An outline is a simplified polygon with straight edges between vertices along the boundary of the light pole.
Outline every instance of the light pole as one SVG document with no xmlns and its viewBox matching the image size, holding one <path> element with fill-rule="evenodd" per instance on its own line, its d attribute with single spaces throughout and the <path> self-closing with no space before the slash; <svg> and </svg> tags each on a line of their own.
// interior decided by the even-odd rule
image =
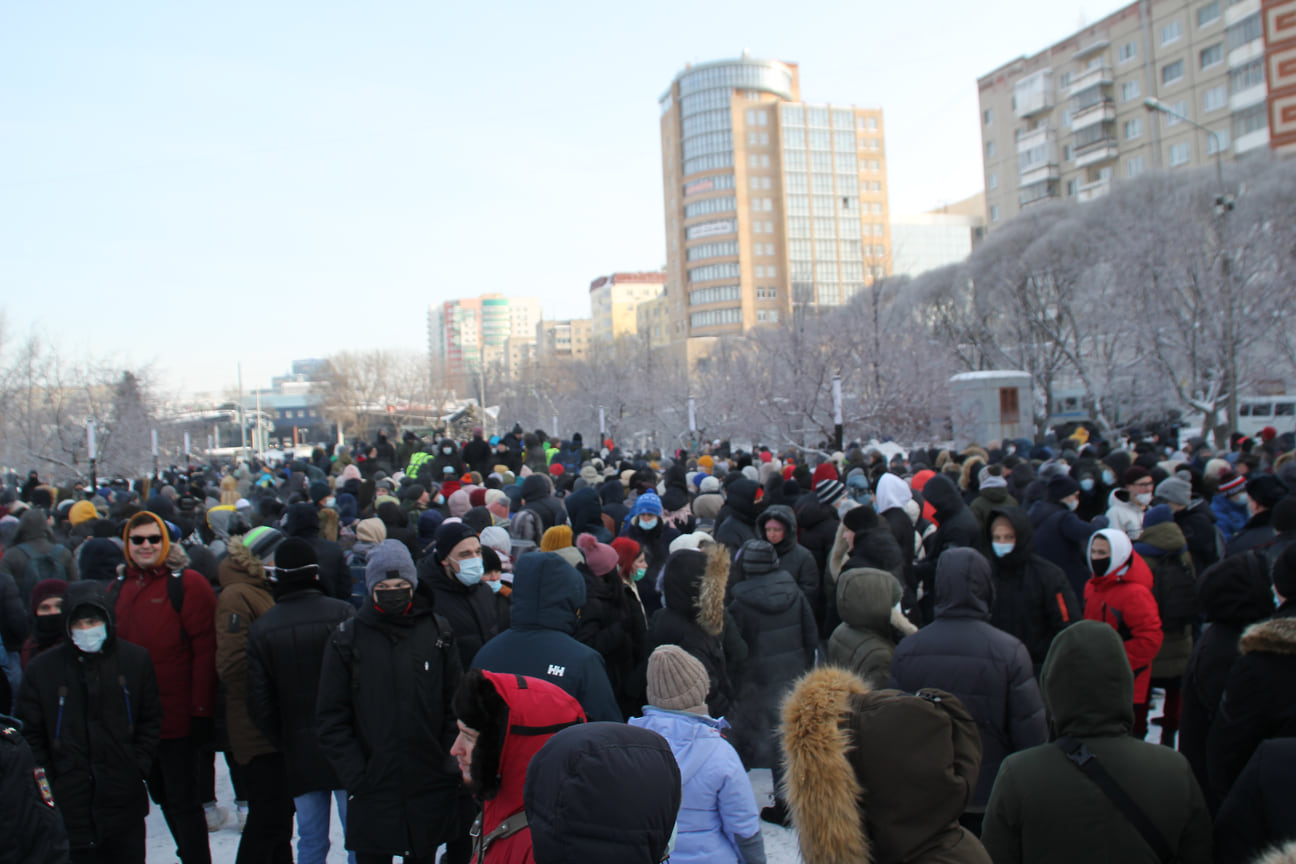
<svg viewBox="0 0 1296 864">
<path fill-rule="evenodd" d="M 1226 211 L 1232 209 L 1233 203 L 1228 197 L 1225 190 L 1222 172 L 1222 150 L 1221 143 L 1218 133 L 1174 110 L 1155 97 L 1149 97 L 1144 100 L 1144 107 L 1150 112 L 1162 113 L 1168 116 L 1174 117 L 1207 134 L 1213 142 L 1217 180 L 1219 191 L 1216 201 L 1217 212 L 1221 215 Z"/>
</svg>

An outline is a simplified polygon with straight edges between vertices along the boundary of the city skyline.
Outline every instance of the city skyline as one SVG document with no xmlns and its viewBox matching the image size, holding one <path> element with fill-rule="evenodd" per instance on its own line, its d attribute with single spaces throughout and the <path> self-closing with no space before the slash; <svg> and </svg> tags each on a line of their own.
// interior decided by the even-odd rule
<svg viewBox="0 0 1296 864">
<path fill-rule="evenodd" d="M 775 24 L 780 5 L 758 2 L 742 17 L 727 9 L 667 4 L 648 17 L 590 6 L 434 10 L 400 2 L 371 7 L 361 17 L 342 7 L 235 4 L 204 10 L 126 4 L 66 18 L 46 6 L 11 9 L 0 43 L 11 72 L 0 84 L 9 134 L 0 137 L 0 284 L 10 346 L 36 326 L 68 356 L 153 366 L 165 390 L 218 391 L 233 384 L 241 360 L 246 388 L 263 384 L 298 357 L 390 346 L 422 353 L 429 305 L 491 292 L 540 298 L 546 319 L 587 316 L 589 279 L 602 272 L 659 269 L 666 263 L 657 100 L 666 82 L 687 64 L 750 54 L 799 63 L 814 102 L 881 108 L 888 121 L 888 181 L 893 214 L 922 212 L 976 193 L 982 187 L 976 80 L 1009 57 L 1025 55 L 1122 5 L 1114 1 L 1048 5 L 1002 0 L 989 11 L 946 2 L 919 9 L 867 9 L 847 3 L 817 7 L 795 32 Z"/>
</svg>

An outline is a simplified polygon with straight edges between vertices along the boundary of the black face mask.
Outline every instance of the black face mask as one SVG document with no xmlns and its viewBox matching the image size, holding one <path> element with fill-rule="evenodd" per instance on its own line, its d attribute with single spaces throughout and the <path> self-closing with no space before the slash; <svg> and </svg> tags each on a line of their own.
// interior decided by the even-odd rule
<svg viewBox="0 0 1296 864">
<path fill-rule="evenodd" d="M 384 614 L 396 616 L 405 614 L 412 602 L 412 588 L 396 588 L 394 589 L 375 589 L 374 594 L 374 606 Z"/>
<path fill-rule="evenodd" d="M 53 615 L 41 615 L 35 616 L 35 628 L 37 640 L 41 642 L 50 641 L 64 635 L 64 620 L 61 614 Z"/>
<path fill-rule="evenodd" d="M 1091 569 L 1095 576 L 1102 576 L 1106 574 L 1111 564 L 1111 557 L 1106 558 L 1091 558 Z"/>
</svg>

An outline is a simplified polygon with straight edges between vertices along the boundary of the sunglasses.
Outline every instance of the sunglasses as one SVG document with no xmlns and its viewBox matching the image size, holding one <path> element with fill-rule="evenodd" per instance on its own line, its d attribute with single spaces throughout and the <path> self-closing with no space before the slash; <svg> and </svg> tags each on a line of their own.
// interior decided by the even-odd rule
<svg viewBox="0 0 1296 864">
<path fill-rule="evenodd" d="M 161 535 L 150 535 L 146 536 L 132 535 L 129 538 L 131 544 L 135 546 L 139 546 L 147 544 L 152 545 L 160 545 L 162 541 Z"/>
</svg>

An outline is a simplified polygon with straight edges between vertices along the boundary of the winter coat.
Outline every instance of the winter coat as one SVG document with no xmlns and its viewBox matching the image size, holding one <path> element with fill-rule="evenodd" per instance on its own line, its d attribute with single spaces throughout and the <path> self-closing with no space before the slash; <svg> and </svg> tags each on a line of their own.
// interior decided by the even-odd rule
<svg viewBox="0 0 1296 864">
<path fill-rule="evenodd" d="M 19 517 L 19 524 L 12 543 L 5 547 L 0 562 L 0 574 L 11 576 L 17 587 L 19 599 L 25 611 L 30 613 L 28 606 L 32 588 L 42 578 L 28 573 L 28 564 L 33 557 L 52 556 L 56 571 L 51 578 L 61 578 L 68 582 L 78 579 L 75 561 L 70 551 L 61 544 L 55 543 L 43 510 L 32 506 Z"/>
<path fill-rule="evenodd" d="M 1280 738 L 1264 741 L 1259 745 L 1224 802 L 1214 823 L 1215 860 L 1219 864 L 1254 861 L 1266 849 L 1282 845 L 1296 839 L 1296 786 L 1290 781 L 1296 769 L 1296 738 Z"/>
<path fill-rule="evenodd" d="M 836 609 L 842 621 L 831 634 L 827 648 L 828 662 L 852 672 L 872 688 L 883 689 L 889 680 L 891 663 L 895 648 L 890 621 L 892 608 L 900 602 L 902 590 L 892 573 L 883 570 L 867 568 L 852 568 L 843 572 L 836 584 Z"/>
<path fill-rule="evenodd" d="M 1133 724 L 1133 679 L 1119 639 L 1094 622 L 1080 622 L 1057 635 L 1042 672 L 1043 693 L 1054 734 L 1078 738 L 1098 759 L 1119 786 L 1141 807 L 1184 864 L 1206 864 L 1211 861 L 1211 825 L 1205 803 L 1186 760 L 1172 749 L 1135 739 L 1129 734 Z M 1090 864 L 1103 861 L 1150 862 L 1158 861 L 1136 828 L 1056 744 L 1048 743 L 1008 757 L 1002 765 L 985 816 L 981 838 L 996 864 L 1035 862 Z"/>
<path fill-rule="evenodd" d="M 1184 676 L 1179 743 L 1179 749 L 1189 761 L 1212 812 L 1218 811 L 1220 799 L 1209 782 L 1207 739 L 1223 693 L 1230 668 L 1239 654 L 1238 643 L 1246 627 L 1273 614 L 1274 604 L 1268 576 L 1259 561 L 1247 556 L 1225 559 L 1207 570 L 1200 579 L 1199 599 L 1203 613 L 1209 623 L 1195 646 Z"/>
<path fill-rule="evenodd" d="M 315 552 L 319 568 L 319 583 L 324 592 L 337 599 L 346 599 L 351 596 L 352 580 L 345 554 L 338 543 L 325 539 L 319 535 L 319 518 L 312 505 L 294 505 L 289 508 L 283 529 L 284 536 L 301 538 L 310 545 Z"/>
<path fill-rule="evenodd" d="M 221 592 L 218 596 L 215 615 L 216 627 L 216 670 L 225 688 L 225 721 L 231 749 L 237 763 L 245 765 L 257 756 L 275 752 L 275 748 L 255 726 L 249 713 L 247 679 L 247 646 L 249 630 L 253 623 L 272 608 L 274 601 L 262 564 L 242 542 L 233 542 L 229 547 L 229 553 L 220 563 Z"/>
<path fill-rule="evenodd" d="M 728 488 L 726 502 L 727 516 L 717 525 L 714 537 L 716 542 L 728 547 L 731 555 L 737 552 L 746 541 L 757 538 L 755 527 L 756 507 L 755 499 L 759 488 L 755 482 L 744 479 L 733 482 Z"/>
<path fill-rule="evenodd" d="M 1062 569 L 1076 597 L 1082 599 L 1090 575 L 1087 554 L 1087 545 L 1090 537 L 1105 526 L 1105 517 L 1098 517 L 1104 521 L 1085 522 L 1063 505 L 1052 501 L 1041 501 L 1028 510 L 1034 533 L 1034 552 Z"/>
<path fill-rule="evenodd" d="M 914 579 L 921 591 L 919 603 L 924 621 L 931 621 L 933 615 L 935 574 L 938 560 L 946 550 L 956 548 L 980 548 L 980 532 L 975 518 L 964 503 L 954 482 L 942 474 L 929 479 L 923 490 L 925 500 L 935 508 L 936 531 L 925 540 L 926 558 L 914 565 Z"/>
<path fill-rule="evenodd" d="M 973 808 L 984 808 L 1000 764 L 1006 755 L 1047 741 L 1044 710 L 1027 648 L 1016 638 L 990 625 L 993 590 L 988 562 L 974 549 L 951 550 L 937 569 L 935 621 L 899 643 L 892 660 L 890 686 L 909 692 L 931 687 L 955 694 L 974 719 L 981 736 L 983 755 L 976 791 L 969 804 Z"/>
<path fill-rule="evenodd" d="M 4 864 L 65 864 L 69 859 L 69 843 L 62 815 L 52 795 L 32 780 L 42 769 L 20 731 L 21 721 L 0 712 L 0 811 L 6 814 L 7 826 L 5 842 L 0 848 L 0 861 Z M 7 680 L 0 676 L 0 689 L 7 693 Z"/>
<path fill-rule="evenodd" d="M 1132 544 L 1125 533 L 1115 528 L 1101 530 L 1095 536 L 1104 536 L 1112 546 L 1111 560 L 1106 573 L 1100 577 L 1091 577 L 1085 588 L 1084 617 L 1088 620 L 1102 621 L 1115 629 L 1125 645 L 1128 661 L 1135 677 L 1134 704 L 1147 704 L 1151 677 L 1151 665 L 1163 642 L 1163 634 L 1156 602 L 1152 593 L 1153 577 L 1146 563 L 1132 548 Z"/>
<path fill-rule="evenodd" d="M 1205 500 L 1201 499 L 1192 499 L 1187 507 L 1175 513 L 1173 517 L 1185 536 L 1189 553 L 1192 557 L 1195 572 L 1199 575 L 1219 560 L 1223 551 L 1223 541 L 1217 528 L 1215 516 Z"/>
<path fill-rule="evenodd" d="M 738 840 L 752 838 L 762 832 L 754 793 L 742 763 L 734 749 L 721 733 L 719 721 L 706 716 L 646 706 L 641 717 L 631 718 L 629 725 L 651 730 L 666 739 L 679 766 L 682 782 L 682 800 L 677 821 L 675 846 L 670 861 L 674 864 L 744 864 Z"/>
<path fill-rule="evenodd" d="M 1274 618 L 1250 626 L 1244 632 L 1239 644 L 1240 655 L 1230 669 L 1218 710 L 1208 736 L 1208 764 L 1211 787 L 1222 800 L 1228 794 L 1236 778 L 1261 742 L 1270 738 L 1296 737 L 1296 618 Z"/>
<path fill-rule="evenodd" d="M 907 483 L 895 474 L 885 473 L 878 480 L 874 504 L 876 511 L 890 528 L 900 548 L 905 568 L 905 579 L 901 581 L 908 585 L 916 549 L 916 534 L 914 521 L 910 518 L 905 505 L 913 502 L 912 491 Z"/>
<path fill-rule="evenodd" d="M 491 472 L 494 462 L 492 458 L 492 452 L 491 445 L 479 436 L 475 436 L 465 445 L 461 454 L 469 470 L 479 473 L 485 479 Z"/>
<path fill-rule="evenodd" d="M 1196 583 L 1191 559 L 1182 530 L 1174 522 L 1164 522 L 1145 528 L 1135 548 L 1152 571 L 1154 598 L 1162 595 L 1162 586 L 1189 579 Z M 1172 679 L 1177 681 L 1183 677 L 1193 649 L 1192 627 L 1188 624 L 1172 625 L 1160 614 L 1164 611 L 1159 606 L 1158 611 L 1162 618 L 1163 642 L 1152 664 L 1151 677 L 1155 680 Z"/>
<path fill-rule="evenodd" d="M 873 691 L 849 672 L 828 665 L 811 671 L 798 683 L 784 704 L 781 730 L 787 798 L 804 863 L 866 862 L 885 864 L 990 864 L 985 848 L 958 821 L 972 795 L 982 752 L 974 722 L 956 697 L 932 689 L 916 696 L 889 690 Z"/>
<path fill-rule="evenodd" d="M 658 586 L 661 572 L 669 553 L 670 543 L 680 536 L 679 532 L 674 526 L 666 523 L 663 517 L 652 531 L 645 531 L 634 521 L 619 534 L 638 543 L 646 558 L 647 576 L 637 584 L 639 590 L 642 604 L 647 614 L 651 615 L 661 608 L 662 602 Z"/>
<path fill-rule="evenodd" d="M 775 519 L 782 523 L 785 531 L 783 540 L 775 546 L 780 568 L 790 574 L 810 605 L 811 610 L 822 609 L 820 576 L 821 572 L 813 554 L 797 542 L 797 518 L 791 508 L 784 505 L 774 505 L 763 511 L 757 519 L 758 535 L 764 539 L 764 527 L 770 520 Z"/>
<path fill-rule="evenodd" d="M 818 573 L 822 574 L 826 568 L 839 522 L 839 518 L 836 508 L 822 503 L 814 494 L 802 496 L 798 501 L 794 510 L 799 530 L 798 543 L 813 556 Z M 821 605 L 824 598 L 820 598 Z"/>
<path fill-rule="evenodd" d="M 65 609 L 87 604 L 99 609 L 108 625 L 108 638 L 98 654 L 84 653 L 69 642 L 36 658 L 25 672 L 18 692 L 16 716 L 24 723 L 22 731 L 39 765 L 45 768 L 73 850 L 92 850 L 95 845 L 142 824 L 149 809 L 145 784 L 160 740 L 162 709 L 152 663 L 146 650 L 117 638 L 101 583 L 77 583 L 70 587 Z"/>
<path fill-rule="evenodd" d="M 969 509 L 977 520 L 979 531 L 983 536 L 986 532 L 992 511 L 1019 507 L 1017 500 L 1004 487 L 996 487 L 987 489 L 981 489 L 979 494 L 969 505 Z"/>
<path fill-rule="evenodd" d="M 317 705 L 320 676 L 326 646 L 338 624 L 353 617 L 354 609 L 348 602 L 329 597 L 316 587 L 303 587 L 281 595 L 273 606 L 252 624 L 249 632 L 247 651 L 247 707 L 252 720 L 268 741 L 285 755 L 290 795 L 296 797 L 308 792 L 343 788 L 335 771 L 324 756 L 319 743 Z"/>
<path fill-rule="evenodd" d="M 1018 638 L 1027 647 L 1037 678 L 1052 641 L 1061 630 L 1081 617 L 1079 604 L 1062 570 L 1034 552 L 1033 529 L 1026 511 L 1014 507 L 994 510 L 988 514 L 984 548 L 992 548 L 990 539 L 994 521 L 1001 516 L 1012 523 L 1016 539 L 1013 550 L 1003 557 L 988 555 L 994 586 L 991 621 L 993 626 Z"/>
<path fill-rule="evenodd" d="M 1238 533 L 1227 542 L 1225 552 L 1226 557 L 1238 555 L 1251 549 L 1264 547 L 1273 542 L 1277 535 L 1272 523 L 1272 510 L 1265 510 L 1257 513 L 1249 519 Z"/>
<path fill-rule="evenodd" d="M 663 581 L 663 608 L 652 617 L 644 656 L 649 656 L 658 645 L 673 644 L 680 646 L 701 662 L 708 672 L 710 685 L 707 697 L 708 715 L 722 719 L 730 707 L 734 696 L 723 636 L 725 632 L 725 593 L 730 570 L 729 556 L 726 547 L 718 545 L 707 552 L 696 550 L 680 550 L 672 554 Z"/>
<path fill-rule="evenodd" d="M 585 600 L 585 584 L 580 574 L 556 553 L 533 552 L 523 556 L 515 564 L 509 629 L 495 637 L 478 651 L 471 666 L 489 671 L 525 675 L 557 684 L 578 700 L 591 720 L 623 721 L 623 717 L 610 684 L 603 658 L 593 649 L 574 638 L 579 622 L 579 611 Z"/>
<path fill-rule="evenodd" d="M 569 517 L 573 538 L 583 533 L 591 534 L 601 543 L 611 543 L 612 536 L 602 522 L 602 505 L 597 491 L 589 486 L 573 492 L 562 501 Z"/>
<path fill-rule="evenodd" d="M 1242 530 L 1249 518 L 1246 505 L 1236 503 L 1223 493 L 1216 493 L 1211 500 L 1211 510 L 1226 543 Z"/>
<path fill-rule="evenodd" d="M 412 611 L 400 616 L 388 616 L 366 603 L 354 618 L 338 625 L 325 650 L 317 704 L 320 747 L 348 793 L 347 848 L 353 851 L 383 855 L 412 855 L 433 860 L 437 847 L 459 833 L 458 805 L 463 781 L 449 754 L 458 729 L 450 704 L 462 674 L 449 625 L 432 611 L 424 597 L 416 593 Z"/>
<path fill-rule="evenodd" d="M 730 673 L 735 689 L 735 699 L 731 711 L 732 741 L 748 767 L 772 767 L 778 757 L 774 732 L 777 728 L 779 703 L 796 678 L 813 666 L 818 637 L 818 630 L 809 603 L 790 574 L 784 568 L 757 573 L 747 572 L 744 579 L 734 587 L 728 608 L 749 650 L 747 661 L 731 666 Z M 781 561 L 760 566 L 781 566 Z M 754 562 L 739 561 L 743 568 Z"/>
<path fill-rule="evenodd" d="M 191 717 L 212 717 L 215 704 L 217 678 L 215 661 L 216 645 L 215 622 L 216 596 L 209 582 L 195 570 L 182 571 L 184 599 L 180 614 L 176 614 L 169 597 L 167 580 L 175 577 L 165 565 L 143 570 L 129 561 L 119 587 L 113 611 L 118 638 L 146 648 L 153 663 L 163 708 L 162 741 L 189 736 Z M 159 518 L 157 527 L 165 534 L 165 528 Z"/>
<path fill-rule="evenodd" d="M 30 617 L 26 609 L 26 605 L 19 596 L 19 590 L 13 577 L 0 572 L 0 637 L 7 652 L 14 653 L 20 652 L 31 628 Z M 0 704 L 0 709 L 7 707 Z"/>
<path fill-rule="evenodd" d="M 585 722 L 585 716 L 579 704 L 561 688 L 548 682 L 526 677 L 485 672 L 484 676 L 507 707 L 506 717 L 499 718 L 501 728 L 480 730 L 472 761 L 494 766 L 493 794 L 481 803 L 480 823 L 473 837 L 486 837 L 508 818 L 524 810 L 524 792 L 527 770 L 532 759 L 554 735 L 563 728 Z M 477 850 L 476 864 L 534 864 L 530 829 L 524 825 L 520 830 L 506 837 L 495 839 L 483 854 Z"/>
<path fill-rule="evenodd" d="M 481 647 L 499 634 L 495 597 L 484 581 L 470 587 L 465 585 L 430 554 L 419 560 L 417 567 L 419 580 L 418 593 L 426 595 L 438 614 L 448 621 L 454 634 L 460 660 L 464 670 L 476 666 L 475 657 Z"/>
<path fill-rule="evenodd" d="M 585 581 L 586 599 L 580 611 L 580 620 L 575 635 L 576 640 L 594 649 L 603 657 L 609 681 L 625 716 L 626 700 L 631 692 L 634 671 L 644 658 L 643 650 L 646 627 L 643 613 L 634 607 L 639 605 L 615 568 L 603 577 L 596 576 L 583 562 L 577 569 Z"/>
<path fill-rule="evenodd" d="M 1111 528 L 1122 531 L 1132 540 L 1138 540 L 1141 534 L 1143 518 L 1145 511 L 1135 503 L 1128 500 L 1128 491 L 1119 487 L 1111 492 L 1108 501 L 1108 509 L 1105 515 Z"/>
</svg>

